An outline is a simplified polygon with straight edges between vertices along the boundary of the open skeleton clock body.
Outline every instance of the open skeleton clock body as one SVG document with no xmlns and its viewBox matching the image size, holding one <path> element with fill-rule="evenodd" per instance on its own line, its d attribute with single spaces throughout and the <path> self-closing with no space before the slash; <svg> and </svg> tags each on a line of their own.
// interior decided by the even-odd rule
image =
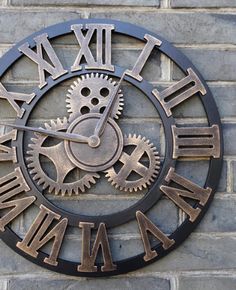
<svg viewBox="0 0 236 290">
<path fill-rule="evenodd" d="M 161 37 L 137 26 L 117 21 L 98 19 L 68 21 L 52 26 L 34 34 L 20 42 L 0 59 L 0 96 L 2 107 L 10 105 L 15 116 L 8 122 L 4 117 L 5 132 L 0 138 L 0 237 L 15 251 L 29 260 L 50 270 L 76 276 L 100 276 L 115 275 L 138 269 L 159 259 L 177 247 L 194 229 L 208 208 L 218 184 L 222 163 L 222 136 L 220 118 L 209 88 L 193 64 L 180 52 Z M 30 75 L 30 66 L 38 75 L 38 79 L 11 90 L 7 88 L 9 74 L 16 69 Z M 179 69 L 180 79 L 162 83 L 160 58 L 168 60 Z M 206 122 L 198 124 L 191 114 L 196 104 L 204 109 Z M 131 54 L 127 56 L 121 45 L 129 39 L 132 44 Z M 188 164 L 196 170 L 189 179 Z M 204 180 L 196 181 L 200 171 L 204 173 Z M 70 58 L 62 50 L 72 48 Z M 188 118 L 180 118 L 188 111 Z M 5 174 L 6 163 L 9 171 Z"/>
</svg>

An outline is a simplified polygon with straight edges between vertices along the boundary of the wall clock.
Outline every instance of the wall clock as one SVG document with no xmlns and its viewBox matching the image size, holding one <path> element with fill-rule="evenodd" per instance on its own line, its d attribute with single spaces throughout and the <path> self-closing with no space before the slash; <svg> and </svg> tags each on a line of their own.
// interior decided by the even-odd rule
<svg viewBox="0 0 236 290">
<path fill-rule="evenodd" d="M 53 271 L 76 276 L 102 276 L 115 275 L 138 269 L 155 261 L 172 251 L 187 238 L 202 218 L 213 198 L 220 176 L 222 161 L 222 135 L 220 119 L 214 100 L 205 81 L 190 61 L 162 37 L 137 26 L 113 20 L 88 19 L 66 22 L 46 28 L 21 41 L 0 59 L 0 99 L 2 108 L 9 106 L 15 115 L 10 121 L 4 120 L 5 132 L 0 138 L 0 237 L 12 249 L 32 262 Z M 18 87 L 8 89 L 8 75 L 14 71 L 30 77 L 32 72 L 37 73 L 37 80 L 27 82 Z M 180 69 L 181 75 L 178 80 L 161 81 L 160 67 L 169 62 Z M 198 122 L 193 115 L 195 102 L 205 111 L 205 122 Z M 132 46 L 127 57 L 121 46 L 128 41 Z M 204 173 L 204 181 L 196 181 L 199 172 Z M 4 175 L 6 165 L 11 169 Z M 180 118 L 188 110 L 187 118 Z M 191 175 L 186 169 L 190 163 Z M 160 63 L 164 57 L 166 62 Z"/>
</svg>

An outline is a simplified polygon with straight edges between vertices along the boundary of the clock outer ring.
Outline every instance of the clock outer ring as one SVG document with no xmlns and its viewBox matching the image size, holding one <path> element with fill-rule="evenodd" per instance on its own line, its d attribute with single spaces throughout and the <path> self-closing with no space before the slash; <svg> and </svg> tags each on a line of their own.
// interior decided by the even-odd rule
<svg viewBox="0 0 236 290">
<path fill-rule="evenodd" d="M 187 68 L 191 67 L 198 76 L 205 87 L 207 92 L 204 98 L 200 97 L 208 118 L 208 123 L 210 126 L 214 124 L 219 125 L 220 135 L 220 148 L 221 150 L 220 157 L 215 159 L 211 158 L 209 168 L 208 175 L 205 183 L 205 187 L 212 187 L 212 192 L 206 204 L 195 221 L 191 222 L 187 219 L 168 237 L 175 240 L 175 244 L 165 251 L 159 243 L 151 249 L 158 251 L 158 256 L 148 262 L 143 261 L 144 253 L 138 255 L 133 257 L 116 262 L 117 266 L 117 270 L 110 272 L 101 272 L 85 273 L 77 272 L 77 265 L 79 264 L 61 259 L 58 259 L 58 266 L 51 266 L 44 263 L 43 260 L 47 255 L 40 251 L 37 259 L 31 257 L 26 254 L 17 248 L 16 243 L 21 239 L 7 226 L 5 232 L 0 232 L 0 238 L 10 247 L 16 252 L 36 264 L 53 271 L 74 276 L 83 276 L 92 277 L 116 275 L 135 270 L 152 263 L 157 260 L 163 257 L 182 243 L 196 227 L 203 217 L 208 208 L 219 183 L 223 160 L 223 149 L 222 128 L 219 114 L 215 102 L 207 85 L 201 75 L 188 59 L 188 58 L 175 48 L 171 44 L 161 37 L 145 29 L 132 24 L 113 20 L 101 19 L 79 19 L 51 26 L 33 34 L 20 42 L 6 53 L 0 60 L 0 78 L 4 73 L 21 55 L 17 48 L 26 41 L 30 43 L 30 47 L 34 47 L 33 38 L 40 34 L 47 32 L 50 39 L 59 35 L 61 36 L 70 32 L 70 28 L 71 24 L 100 23 L 114 24 L 116 27 L 115 32 L 121 33 L 127 35 L 143 40 L 143 36 L 147 33 L 161 40 L 163 45 L 158 49 L 172 59 L 186 74 Z"/>
</svg>

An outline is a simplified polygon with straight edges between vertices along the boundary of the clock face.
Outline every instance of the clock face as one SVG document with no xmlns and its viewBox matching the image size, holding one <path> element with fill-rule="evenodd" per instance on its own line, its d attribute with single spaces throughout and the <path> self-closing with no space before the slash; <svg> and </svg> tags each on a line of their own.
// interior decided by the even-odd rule
<svg viewBox="0 0 236 290">
<path fill-rule="evenodd" d="M 186 57 L 163 38 L 137 26 L 117 21 L 88 19 L 67 22 L 49 27 L 21 41 L 0 59 L 0 91 L 1 113 L 5 130 L 0 137 L 0 238 L 19 254 L 31 261 L 50 270 L 76 276 L 104 276 L 120 274 L 140 268 L 157 260 L 176 248 L 195 228 L 208 208 L 218 184 L 222 163 L 222 135 L 220 119 L 214 100 L 207 85 L 195 67 Z M 29 79 L 22 84 L 9 85 L 10 76 L 15 73 Z M 175 67 L 176 78 L 167 80 L 162 75 L 168 75 L 171 65 Z M 200 108 L 205 113 L 204 119 L 196 118 L 195 111 Z M 9 119 L 4 113 L 4 108 L 11 109 Z M 129 41 L 131 47 L 128 51 L 123 48 Z M 38 79 L 32 80 L 31 76 L 36 73 Z"/>
</svg>

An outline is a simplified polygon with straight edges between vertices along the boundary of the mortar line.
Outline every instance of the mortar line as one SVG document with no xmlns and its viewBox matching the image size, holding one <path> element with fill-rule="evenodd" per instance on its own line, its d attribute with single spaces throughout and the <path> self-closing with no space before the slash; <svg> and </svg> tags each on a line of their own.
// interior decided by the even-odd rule
<svg viewBox="0 0 236 290">
<path fill-rule="evenodd" d="M 152 271 L 141 273 L 140 270 L 126 274 L 120 274 L 122 275 L 112 277 L 112 279 L 128 278 L 132 279 L 132 278 L 155 277 L 166 279 L 170 279 L 174 276 L 191 277 L 228 277 L 232 277 L 232 278 L 236 277 L 236 273 L 235 269 L 219 270 L 212 270 L 206 269 L 201 271 L 197 270 L 188 270 L 190 271 L 184 270 L 179 270 L 175 271 L 173 270 L 160 272 L 158 271 L 154 272 Z M 32 274 L 25 273 L 15 274 L 17 273 L 11 274 L 6 274 L 0 275 L 0 278 L 9 279 L 13 278 L 26 279 L 47 279 L 60 280 L 64 279 L 74 281 L 87 281 L 88 278 L 84 277 L 79 277 L 71 276 L 60 274 L 61 275 L 50 273 L 52 272 L 45 272 L 39 271 Z"/>
<path fill-rule="evenodd" d="M 94 5 L 61 5 L 57 6 L 53 5 L 35 6 L 7 6 L 7 10 L 11 11 L 22 10 L 25 12 L 31 11 L 36 12 L 36 11 L 43 12 L 47 7 L 47 10 L 65 11 L 78 12 L 85 10 L 94 13 L 98 13 L 107 12 L 108 9 L 110 13 L 116 12 L 129 11 L 133 13 L 134 9 L 138 12 L 154 12 L 154 8 L 158 13 L 162 13 L 179 14 L 184 13 L 186 14 L 199 12 L 208 14 L 212 13 L 216 13 L 223 14 L 227 13 L 236 14 L 236 7 L 227 7 L 223 8 L 221 7 L 215 8 L 217 7 L 201 8 L 198 7 L 194 8 L 189 7 L 181 8 L 175 8 L 171 7 L 165 8 L 160 8 L 157 6 L 140 6 L 122 5 L 124 6 L 118 5 Z M 0 10 L 6 9 L 5 7 L 1 7 Z M 74 10 L 77 9 L 78 11 Z"/>
</svg>

